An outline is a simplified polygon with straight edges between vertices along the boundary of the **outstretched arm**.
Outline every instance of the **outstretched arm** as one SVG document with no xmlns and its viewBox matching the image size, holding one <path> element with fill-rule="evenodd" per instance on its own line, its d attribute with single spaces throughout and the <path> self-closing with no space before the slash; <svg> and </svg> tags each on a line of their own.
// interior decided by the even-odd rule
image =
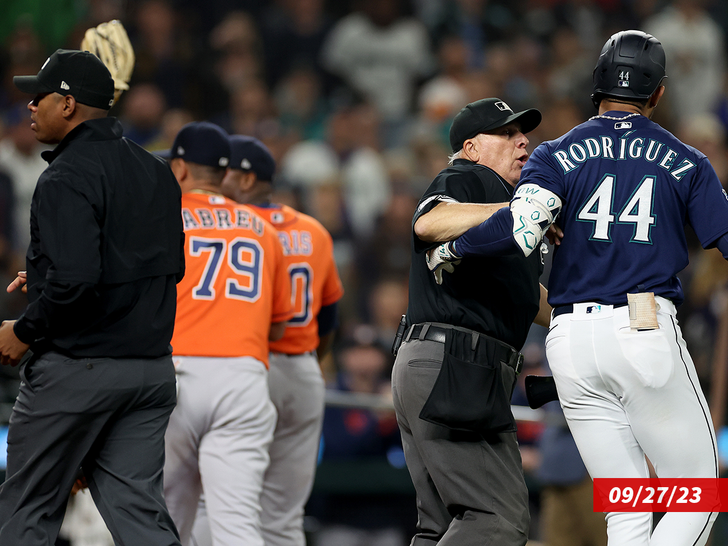
<svg viewBox="0 0 728 546">
<path fill-rule="evenodd" d="M 416 220 L 414 227 L 415 235 L 424 242 L 441 242 L 453 240 L 461 235 L 471 228 L 480 224 L 492 216 L 497 210 L 508 207 L 508 203 L 492 203 L 484 204 L 470 203 L 442 202 Z"/>
<path fill-rule="evenodd" d="M 525 256 L 529 256 L 541 243 L 544 236 L 551 226 L 561 210 L 561 200 L 557 195 L 534 184 L 526 184 L 519 186 L 509 208 L 499 209 L 487 220 L 468 230 L 457 239 L 442 244 L 427 252 L 427 265 L 435 276 L 437 282 L 441 285 L 443 271 L 453 272 L 453 267 L 461 258 L 469 256 L 500 256 L 520 251 Z M 562 235 L 559 229 L 555 231 L 558 238 Z"/>
</svg>

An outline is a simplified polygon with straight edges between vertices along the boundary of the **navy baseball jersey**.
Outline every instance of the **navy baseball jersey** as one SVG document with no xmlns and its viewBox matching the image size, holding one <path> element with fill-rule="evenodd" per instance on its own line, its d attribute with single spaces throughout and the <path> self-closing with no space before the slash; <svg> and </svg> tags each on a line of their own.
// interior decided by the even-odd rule
<svg viewBox="0 0 728 546">
<path fill-rule="evenodd" d="M 679 305 L 683 300 L 683 292 L 676 274 L 688 265 L 688 252 L 684 226 L 690 223 L 704 249 L 711 247 L 719 237 L 728 232 L 728 197 L 706 156 L 696 149 L 682 143 L 669 132 L 642 115 L 614 111 L 592 118 L 558 139 L 542 143 L 534 152 L 523 170 L 520 184 L 533 183 L 558 195 L 564 203 L 557 224 L 564 230 L 564 238 L 554 254 L 553 270 L 549 280 L 549 303 L 553 306 L 592 301 L 608 304 L 624 304 L 627 293 L 651 292 L 669 299 Z"/>
</svg>

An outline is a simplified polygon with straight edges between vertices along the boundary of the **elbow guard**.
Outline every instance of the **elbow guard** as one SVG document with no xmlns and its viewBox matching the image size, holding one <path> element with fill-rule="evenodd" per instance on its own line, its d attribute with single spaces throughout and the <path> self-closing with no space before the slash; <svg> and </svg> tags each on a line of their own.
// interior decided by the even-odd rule
<svg viewBox="0 0 728 546">
<path fill-rule="evenodd" d="M 510 209 L 513 219 L 513 238 L 525 256 L 529 256 L 542 240 L 544 235 L 559 214 L 562 204 L 561 199 L 554 193 L 535 184 L 524 184 L 518 187 L 510 204 Z"/>
</svg>

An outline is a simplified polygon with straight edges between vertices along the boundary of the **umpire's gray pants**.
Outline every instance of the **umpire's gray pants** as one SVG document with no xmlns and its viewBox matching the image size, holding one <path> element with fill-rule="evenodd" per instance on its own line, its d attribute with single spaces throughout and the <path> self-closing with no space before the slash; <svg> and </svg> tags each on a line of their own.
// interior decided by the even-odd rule
<svg viewBox="0 0 728 546">
<path fill-rule="evenodd" d="M 401 345 L 393 368 L 392 385 L 396 415 L 401 432 L 406 462 L 416 490 L 418 515 L 417 531 L 411 546 L 522 546 L 526 544 L 529 524 L 528 494 L 523 475 L 516 433 L 503 433 L 487 437 L 477 433 L 459 432 L 421 420 L 419 414 L 437 377 L 444 355 L 444 344 L 431 341 L 412 340 Z"/>
<path fill-rule="evenodd" d="M 47 546 L 55 544 L 72 487 L 81 464 L 93 498 L 118 546 L 180 546 L 177 532 L 166 508 L 162 492 L 162 471 L 164 460 L 164 433 L 176 401 L 174 370 L 171 357 L 155 359 L 72 359 L 50 352 L 21 369 L 21 385 L 11 418 L 8 439 L 7 479 L 0 489 L 0 546 Z"/>
</svg>

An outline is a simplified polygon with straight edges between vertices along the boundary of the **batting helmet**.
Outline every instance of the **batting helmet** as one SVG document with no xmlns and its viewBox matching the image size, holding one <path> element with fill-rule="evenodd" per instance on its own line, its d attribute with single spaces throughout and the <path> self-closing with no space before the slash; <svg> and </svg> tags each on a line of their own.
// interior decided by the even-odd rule
<svg viewBox="0 0 728 546">
<path fill-rule="evenodd" d="M 593 87 L 592 100 L 597 108 L 602 97 L 613 97 L 631 100 L 644 100 L 650 97 L 665 78 L 665 52 L 660 42 L 650 34 L 635 30 L 630 30 L 613 34 L 603 47 L 593 73 Z"/>
</svg>

